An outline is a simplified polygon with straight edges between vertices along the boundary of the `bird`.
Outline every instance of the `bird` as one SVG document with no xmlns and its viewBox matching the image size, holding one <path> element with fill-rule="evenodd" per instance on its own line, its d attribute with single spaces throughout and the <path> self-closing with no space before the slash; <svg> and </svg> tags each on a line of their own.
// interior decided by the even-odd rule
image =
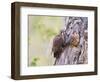
<svg viewBox="0 0 100 82">
<path fill-rule="evenodd" d="M 63 31 L 60 31 L 60 34 L 56 35 L 53 40 L 52 52 L 53 52 L 55 58 L 59 58 L 61 53 L 62 53 L 63 49 L 64 49 L 65 45 L 63 34 Z"/>
</svg>

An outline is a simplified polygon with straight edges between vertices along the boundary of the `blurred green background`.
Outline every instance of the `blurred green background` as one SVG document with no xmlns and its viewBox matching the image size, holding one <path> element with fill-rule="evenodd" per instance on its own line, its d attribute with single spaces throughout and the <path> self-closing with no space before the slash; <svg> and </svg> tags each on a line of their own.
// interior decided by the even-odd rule
<svg viewBox="0 0 100 82">
<path fill-rule="evenodd" d="M 64 17 L 50 16 L 37 16 L 29 15 L 28 17 L 29 33 L 28 37 L 29 51 L 28 65 L 31 66 L 44 66 L 53 65 L 55 59 L 54 59 L 53 55 L 51 55 L 52 46 L 52 42 L 54 37 L 55 36 L 57 35 L 64 25 Z"/>
</svg>

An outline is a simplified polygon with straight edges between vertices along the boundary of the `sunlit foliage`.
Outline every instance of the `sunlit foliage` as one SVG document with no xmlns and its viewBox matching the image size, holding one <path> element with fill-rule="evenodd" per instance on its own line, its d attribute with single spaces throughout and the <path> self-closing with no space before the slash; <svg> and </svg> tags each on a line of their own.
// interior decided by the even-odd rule
<svg viewBox="0 0 100 82">
<path fill-rule="evenodd" d="M 54 58 L 51 56 L 51 53 L 52 41 L 55 35 L 57 35 L 62 27 L 63 27 L 63 17 L 47 16 L 29 16 L 29 37 L 28 35 L 29 39 L 29 65 L 33 66 L 48 65 L 52 65 L 53 63 Z M 38 63 L 41 62 L 40 64 Z"/>
</svg>

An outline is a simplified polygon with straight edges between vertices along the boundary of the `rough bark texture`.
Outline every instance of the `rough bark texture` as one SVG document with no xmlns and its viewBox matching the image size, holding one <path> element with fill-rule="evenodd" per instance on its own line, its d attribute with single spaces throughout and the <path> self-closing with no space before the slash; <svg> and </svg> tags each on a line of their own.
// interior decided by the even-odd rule
<svg viewBox="0 0 100 82">
<path fill-rule="evenodd" d="M 66 17 L 65 20 L 65 29 L 62 30 L 61 33 L 56 36 L 55 37 L 53 42 L 53 46 L 52 50 L 54 54 L 55 59 L 56 58 L 54 66 L 55 65 L 60 65 L 75 64 L 87 64 L 88 62 L 88 56 L 87 58 L 88 54 L 87 52 L 88 48 L 88 30 L 87 32 L 88 25 L 88 21 L 87 17 Z"/>
</svg>

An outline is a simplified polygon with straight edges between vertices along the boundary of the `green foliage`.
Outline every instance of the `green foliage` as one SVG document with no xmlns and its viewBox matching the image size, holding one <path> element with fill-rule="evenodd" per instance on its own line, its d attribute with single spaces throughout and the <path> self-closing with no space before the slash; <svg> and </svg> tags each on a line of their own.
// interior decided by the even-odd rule
<svg viewBox="0 0 100 82">
<path fill-rule="evenodd" d="M 48 55 L 34 55 L 32 58 L 32 60 L 30 66 L 42 66 L 46 65 L 44 66 L 49 65 L 53 65 L 54 59 L 53 60 L 51 55 L 46 56 Z"/>
<path fill-rule="evenodd" d="M 49 40 L 54 36 L 58 34 L 59 30 L 61 27 L 61 18 L 59 17 L 43 16 L 34 16 L 33 21 L 33 25 L 32 23 L 34 32 L 38 34 L 39 36 L 40 34 L 41 39 L 44 40 Z"/>
<path fill-rule="evenodd" d="M 28 37 L 29 43 L 29 54 L 30 56 L 29 61 L 30 59 L 29 65 L 32 66 L 40 66 L 49 65 L 53 65 L 54 61 L 54 59 L 55 58 L 51 57 L 51 53 L 52 41 L 55 35 L 59 34 L 59 32 L 61 28 L 63 25 L 63 17 L 51 16 L 29 16 L 29 39 Z"/>
<path fill-rule="evenodd" d="M 37 64 L 37 60 L 38 62 L 39 58 L 35 58 L 37 57 L 33 58 L 32 63 L 31 61 L 31 66 L 36 66 Z"/>
</svg>

